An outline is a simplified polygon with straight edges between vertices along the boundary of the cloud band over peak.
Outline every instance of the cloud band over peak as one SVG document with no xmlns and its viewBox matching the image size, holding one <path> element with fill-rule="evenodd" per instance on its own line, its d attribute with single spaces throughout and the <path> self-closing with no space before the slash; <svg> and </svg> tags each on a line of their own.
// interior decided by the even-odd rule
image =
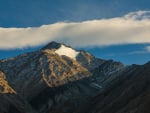
<svg viewBox="0 0 150 113">
<path fill-rule="evenodd" d="M 52 41 L 56 41 L 63 42 L 77 47 L 98 46 L 106 46 L 122 44 L 126 44 L 145 43 L 150 43 L 150 11 L 139 11 L 135 12 L 132 12 L 122 17 L 120 17 L 105 19 L 94 20 L 79 22 L 69 22 L 71 23 L 63 22 L 46 25 L 43 25 L 39 27 L 17 28 L 0 28 L 0 49 L 10 49 L 21 48 L 37 46 L 48 43 L 48 42 Z"/>
</svg>

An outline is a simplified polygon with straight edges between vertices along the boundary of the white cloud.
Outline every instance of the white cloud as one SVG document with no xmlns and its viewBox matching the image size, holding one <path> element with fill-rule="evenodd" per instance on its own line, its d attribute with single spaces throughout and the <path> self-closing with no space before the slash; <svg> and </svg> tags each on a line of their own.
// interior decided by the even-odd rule
<svg viewBox="0 0 150 113">
<path fill-rule="evenodd" d="M 118 17 L 114 18 L 106 19 L 93 20 L 80 22 L 72 22 L 68 23 L 64 22 L 56 23 L 48 25 L 44 25 L 39 27 L 17 28 L 0 28 L 0 49 L 9 49 L 20 48 L 36 46 L 40 45 L 45 44 L 51 41 L 57 41 L 66 43 L 76 47 L 97 46 L 107 46 L 120 44 L 124 44 L 145 43 L 150 43 L 150 16 L 149 18 L 150 11 L 140 11 L 136 12 L 132 12 L 122 17 Z"/>
</svg>

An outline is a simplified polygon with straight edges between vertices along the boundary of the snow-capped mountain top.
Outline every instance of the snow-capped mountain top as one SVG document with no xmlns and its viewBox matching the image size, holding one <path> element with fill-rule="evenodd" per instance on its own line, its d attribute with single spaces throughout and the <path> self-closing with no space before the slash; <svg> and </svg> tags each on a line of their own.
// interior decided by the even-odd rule
<svg viewBox="0 0 150 113">
<path fill-rule="evenodd" d="M 76 58 L 78 55 L 80 53 L 75 50 L 62 44 L 60 48 L 59 48 L 54 52 L 60 55 L 64 55 L 73 59 L 76 60 Z"/>
<path fill-rule="evenodd" d="M 103 59 L 97 58 L 95 57 L 91 54 L 83 50 L 80 50 L 78 51 L 70 46 L 67 45 L 63 43 L 59 43 L 54 41 L 49 43 L 48 44 L 40 50 L 45 51 L 52 53 L 51 52 L 53 51 L 54 54 L 58 54 L 60 56 L 66 56 L 76 61 L 81 64 L 81 65 L 89 70 L 92 70 L 100 65 L 104 62 L 106 61 Z"/>
<path fill-rule="evenodd" d="M 71 47 L 67 45 L 62 43 L 58 43 L 53 41 L 54 42 L 51 42 L 48 44 L 43 48 L 42 49 L 42 50 L 46 50 L 47 49 L 52 50 L 57 54 L 61 56 L 63 56 L 63 55 L 75 60 L 76 60 L 77 57 L 80 52 L 77 51 Z"/>
</svg>

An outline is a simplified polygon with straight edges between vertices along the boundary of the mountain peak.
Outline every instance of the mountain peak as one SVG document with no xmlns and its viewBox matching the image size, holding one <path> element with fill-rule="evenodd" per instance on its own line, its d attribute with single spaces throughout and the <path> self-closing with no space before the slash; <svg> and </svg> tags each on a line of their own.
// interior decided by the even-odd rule
<svg viewBox="0 0 150 113">
<path fill-rule="evenodd" d="M 60 43 L 53 41 L 47 44 L 47 45 L 42 48 L 42 50 L 49 49 L 59 49 L 62 45 L 66 47 L 74 49 L 72 47 L 63 43 Z"/>
<path fill-rule="evenodd" d="M 44 47 L 43 46 L 42 50 L 49 49 L 56 49 L 60 48 L 62 44 L 60 43 L 58 43 L 54 41 L 53 41 L 49 43 Z"/>
<path fill-rule="evenodd" d="M 56 53 L 61 56 L 63 56 L 63 55 L 75 60 L 76 60 L 76 58 L 78 55 L 80 53 L 71 47 L 67 45 L 62 43 L 58 43 L 53 41 L 54 42 L 51 42 L 48 44 L 43 48 L 42 49 L 42 50 L 49 49 L 54 49 L 55 53 Z"/>
</svg>

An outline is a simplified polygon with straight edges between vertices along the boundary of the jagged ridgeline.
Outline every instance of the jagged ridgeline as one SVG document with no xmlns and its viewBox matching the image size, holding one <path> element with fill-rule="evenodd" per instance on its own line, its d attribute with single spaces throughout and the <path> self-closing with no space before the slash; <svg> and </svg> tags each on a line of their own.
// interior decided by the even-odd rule
<svg viewBox="0 0 150 113">
<path fill-rule="evenodd" d="M 5 59 L 0 61 L 0 113 L 125 113 L 129 112 L 134 113 L 138 113 L 138 110 L 148 110 L 148 107 L 144 107 L 149 105 L 150 100 L 148 97 L 149 91 L 150 74 L 149 63 L 142 66 L 133 65 L 129 66 L 124 66 L 121 62 L 117 62 L 112 60 L 108 60 L 97 58 L 91 54 L 85 51 L 80 50 L 76 50 L 69 46 L 64 44 L 55 42 L 48 43 L 49 44 L 37 51 L 32 52 L 23 54 L 9 59 Z M 139 103 L 145 104 L 143 106 Z M 141 112 L 144 113 L 149 113 L 147 112 Z"/>
</svg>

